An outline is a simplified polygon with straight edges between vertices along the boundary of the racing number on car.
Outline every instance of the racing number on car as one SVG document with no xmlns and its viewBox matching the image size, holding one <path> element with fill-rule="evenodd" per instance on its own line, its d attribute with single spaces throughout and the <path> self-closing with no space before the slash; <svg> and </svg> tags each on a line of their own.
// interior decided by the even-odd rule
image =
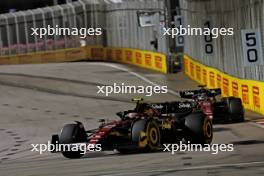
<svg viewBox="0 0 264 176">
<path fill-rule="evenodd" d="M 260 31 L 258 30 L 243 30 L 241 31 L 242 37 L 242 41 L 244 60 L 244 66 L 251 66 L 252 64 L 256 64 L 258 65 L 263 64 L 262 53 L 261 42 L 260 35 Z"/>
<path fill-rule="evenodd" d="M 205 45 L 205 53 L 208 54 L 212 54 L 213 52 L 213 42 L 212 44 L 213 40 L 211 32 L 210 35 L 204 35 Z M 210 21 L 206 21 L 204 24 L 205 29 L 206 28 L 209 28 L 210 30 L 211 23 L 210 25 Z"/>
</svg>

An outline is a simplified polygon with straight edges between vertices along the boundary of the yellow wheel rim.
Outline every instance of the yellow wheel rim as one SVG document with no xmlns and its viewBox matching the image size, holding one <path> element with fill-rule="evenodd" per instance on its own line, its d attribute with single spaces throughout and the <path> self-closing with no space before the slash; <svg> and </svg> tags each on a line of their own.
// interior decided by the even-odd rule
<svg viewBox="0 0 264 176">
<path fill-rule="evenodd" d="M 204 129 L 206 137 L 211 138 L 212 136 L 212 126 L 210 122 L 211 121 L 206 121 L 205 124 Z"/>
<path fill-rule="evenodd" d="M 156 128 L 151 128 L 149 132 L 149 135 L 151 143 L 156 144 L 158 141 L 158 132 Z"/>
</svg>

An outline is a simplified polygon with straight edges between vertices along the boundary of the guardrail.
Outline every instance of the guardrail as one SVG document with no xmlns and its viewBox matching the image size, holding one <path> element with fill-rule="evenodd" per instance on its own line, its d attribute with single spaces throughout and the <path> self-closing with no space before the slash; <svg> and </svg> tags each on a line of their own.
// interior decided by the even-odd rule
<svg viewBox="0 0 264 176">
<path fill-rule="evenodd" d="M 52 50 L 71 48 L 87 45 L 99 45 L 118 48 L 122 47 L 131 48 L 137 48 L 143 50 L 149 50 L 166 54 L 168 49 L 165 36 L 163 37 L 161 29 L 165 24 L 165 5 L 163 0 L 145 0 L 143 4 L 141 0 L 125 1 L 119 3 L 112 1 L 95 0 L 87 1 L 79 0 L 74 2 L 65 4 L 35 9 L 4 14 L 0 14 L 0 55 L 2 56 Z M 66 29 L 62 31 L 68 31 L 74 29 L 84 29 L 97 28 L 102 28 L 102 35 L 88 35 L 87 33 L 74 31 L 75 35 L 71 35 L 67 32 L 57 33 L 54 29 Z M 45 34 L 41 37 L 35 34 L 42 30 L 52 28 L 52 35 Z M 150 21 L 150 24 L 145 24 L 144 21 Z M 141 25 L 140 21 L 143 21 Z"/>
<path fill-rule="evenodd" d="M 126 48 L 110 48 L 99 46 L 87 46 L 85 47 L 63 49 L 46 51 L 22 54 L 17 55 L 3 56 L 0 57 L 0 65 L 13 64 L 19 64 L 40 63 L 44 63 L 65 62 L 69 61 L 90 60 L 97 60 L 117 62 L 130 64 L 149 69 L 157 71 L 164 73 L 167 73 L 166 55 L 159 53 L 155 52 L 136 49 Z"/>
</svg>

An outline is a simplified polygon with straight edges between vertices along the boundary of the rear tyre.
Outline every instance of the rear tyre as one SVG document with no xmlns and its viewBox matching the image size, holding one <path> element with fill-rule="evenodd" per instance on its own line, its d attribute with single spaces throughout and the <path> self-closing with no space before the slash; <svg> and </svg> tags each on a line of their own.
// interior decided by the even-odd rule
<svg viewBox="0 0 264 176">
<path fill-rule="evenodd" d="M 188 139 L 191 143 L 198 144 L 203 144 L 201 145 L 207 144 L 211 144 L 213 137 L 213 130 L 212 121 L 203 114 L 204 113 L 196 112 L 198 113 L 193 113 L 185 117 L 185 125 L 187 129 L 187 141 Z"/>
<path fill-rule="evenodd" d="M 244 120 L 244 110 L 241 99 L 240 98 L 232 97 L 227 97 L 229 98 L 225 98 L 224 101 L 226 102 L 228 113 L 228 117 L 230 121 L 235 122 L 243 122 Z"/>
<path fill-rule="evenodd" d="M 66 124 L 63 128 L 60 135 L 59 139 L 59 143 L 61 144 L 65 144 L 82 143 L 87 142 L 87 136 L 85 130 L 82 125 L 83 124 Z M 77 151 L 62 151 L 63 156 L 70 159 L 79 158 L 83 156 L 83 151 L 79 150 Z"/>
</svg>

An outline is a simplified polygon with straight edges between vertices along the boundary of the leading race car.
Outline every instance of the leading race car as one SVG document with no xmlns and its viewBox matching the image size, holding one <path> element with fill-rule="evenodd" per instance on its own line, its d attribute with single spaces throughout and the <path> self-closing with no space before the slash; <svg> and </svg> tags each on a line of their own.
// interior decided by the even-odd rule
<svg viewBox="0 0 264 176">
<path fill-rule="evenodd" d="M 98 128 L 91 130 L 86 130 L 81 122 L 64 125 L 59 135 L 52 135 L 52 143 L 66 144 L 81 143 L 86 143 L 86 145 L 93 144 L 93 145 L 100 144 L 100 146 L 103 151 L 110 150 L 116 150 L 121 153 L 125 153 L 145 151 L 153 151 L 160 150 L 163 144 L 169 143 L 186 142 L 204 145 L 212 143 L 213 135 L 212 120 L 204 113 L 202 109 L 197 109 L 192 107 L 192 102 L 179 102 L 148 103 L 142 102 L 142 99 L 134 99 L 136 102 L 136 106 L 134 109 L 117 113 L 121 120 L 115 120 L 108 122 L 101 120 Z M 64 156 L 68 158 L 79 158 L 83 156 L 79 149 L 78 151 L 61 151 Z"/>
<path fill-rule="evenodd" d="M 204 85 L 199 85 L 200 89 L 194 90 L 179 91 L 181 97 L 187 99 L 191 100 L 192 103 L 193 101 L 193 105 L 194 109 L 195 107 L 199 109 L 204 109 L 204 112 L 216 123 L 237 122 L 243 122 L 244 120 L 244 110 L 241 99 L 236 97 L 224 97 L 222 98 L 218 101 L 216 97 L 221 94 L 221 90 L 220 88 L 214 89 L 206 89 Z M 210 109 L 213 111 L 206 111 L 206 109 Z"/>
</svg>

